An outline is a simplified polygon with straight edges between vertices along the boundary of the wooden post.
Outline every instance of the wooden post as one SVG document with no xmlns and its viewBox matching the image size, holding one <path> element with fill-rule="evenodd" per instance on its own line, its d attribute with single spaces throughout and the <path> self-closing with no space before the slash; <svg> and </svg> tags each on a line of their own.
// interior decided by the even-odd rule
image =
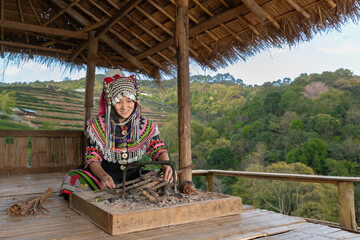
<svg viewBox="0 0 360 240">
<path fill-rule="evenodd" d="M 338 185 L 339 210 L 340 226 L 348 229 L 357 230 L 357 226 L 355 216 L 354 196 L 354 192 L 353 183 L 351 182 L 339 182 Z"/>
<path fill-rule="evenodd" d="M 178 83 L 178 118 L 179 130 L 178 128 L 179 136 L 179 168 L 180 170 L 191 165 L 191 152 L 190 107 L 190 87 L 189 64 L 189 29 L 188 8 L 189 0 L 176 0 L 176 8 L 175 31 L 175 44 L 177 55 Z M 180 182 L 187 180 L 188 181 L 192 181 L 192 170 L 190 168 L 180 173 Z"/>
<path fill-rule="evenodd" d="M 212 192 L 214 191 L 213 186 L 214 186 L 213 184 L 213 180 L 214 174 L 212 173 L 207 173 L 206 176 L 206 191 L 208 192 Z"/>
<path fill-rule="evenodd" d="M 96 61 L 95 63 L 96 58 L 98 45 L 98 41 L 95 37 L 95 33 L 94 31 L 89 33 L 88 55 L 87 62 L 88 60 L 87 67 L 86 85 L 85 96 L 85 107 L 84 126 L 84 130 L 86 130 L 86 121 L 92 117 L 93 105 L 94 89 L 95 73 Z"/>
</svg>

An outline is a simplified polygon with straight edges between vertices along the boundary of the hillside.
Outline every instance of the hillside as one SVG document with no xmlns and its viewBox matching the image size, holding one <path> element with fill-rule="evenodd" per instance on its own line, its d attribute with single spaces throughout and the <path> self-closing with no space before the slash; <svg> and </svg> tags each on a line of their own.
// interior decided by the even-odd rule
<svg viewBox="0 0 360 240">
<path fill-rule="evenodd" d="M 26 123 L 35 129 L 54 129 L 79 130 L 83 129 L 84 103 L 84 92 L 75 92 L 77 91 L 63 89 L 52 85 L 39 86 L 23 85 L 17 85 L 12 85 L 0 86 L 0 93 L 5 92 L 9 94 L 15 98 L 16 103 L 15 107 L 20 110 L 25 109 L 35 111 L 37 114 L 35 118 L 21 115 L 19 116 L 29 123 Z M 168 113 L 173 113 L 174 109 L 168 107 L 163 104 L 153 100 L 150 96 L 144 96 L 141 101 L 142 110 L 142 114 L 152 120 L 158 122 L 160 126 L 164 123 Z M 98 112 L 99 97 L 94 97 L 94 115 Z"/>
</svg>

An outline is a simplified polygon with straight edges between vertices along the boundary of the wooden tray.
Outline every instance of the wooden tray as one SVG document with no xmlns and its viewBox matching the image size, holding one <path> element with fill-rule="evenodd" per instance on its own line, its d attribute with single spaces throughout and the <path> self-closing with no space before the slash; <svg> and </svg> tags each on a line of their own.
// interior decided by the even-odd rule
<svg viewBox="0 0 360 240">
<path fill-rule="evenodd" d="M 167 226 L 187 223 L 202 220 L 224 216 L 237 214 L 242 211 L 242 198 L 218 194 L 221 198 L 214 200 L 209 200 L 198 202 L 174 205 L 174 206 L 159 208 L 147 208 L 136 210 L 123 209 L 119 210 L 101 203 L 95 202 L 90 202 L 91 196 L 91 192 L 75 192 L 70 195 L 70 207 L 90 220 L 109 234 L 114 235 L 122 234 L 126 233 Z"/>
</svg>

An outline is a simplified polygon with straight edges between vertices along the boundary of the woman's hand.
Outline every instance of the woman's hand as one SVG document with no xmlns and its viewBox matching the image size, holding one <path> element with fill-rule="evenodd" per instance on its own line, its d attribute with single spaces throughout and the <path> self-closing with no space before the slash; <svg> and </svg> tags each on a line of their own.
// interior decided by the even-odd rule
<svg viewBox="0 0 360 240">
<path fill-rule="evenodd" d="M 100 180 L 101 180 L 101 183 L 103 187 L 106 187 L 111 189 L 115 188 L 115 184 L 111 176 L 107 174 L 105 175 L 103 175 Z"/>
<path fill-rule="evenodd" d="M 167 165 L 162 165 L 163 172 L 164 176 L 164 180 L 169 181 L 171 184 L 174 181 L 173 176 L 173 172 L 171 166 Z M 177 174 L 175 174 L 175 181 L 177 181 Z"/>
</svg>

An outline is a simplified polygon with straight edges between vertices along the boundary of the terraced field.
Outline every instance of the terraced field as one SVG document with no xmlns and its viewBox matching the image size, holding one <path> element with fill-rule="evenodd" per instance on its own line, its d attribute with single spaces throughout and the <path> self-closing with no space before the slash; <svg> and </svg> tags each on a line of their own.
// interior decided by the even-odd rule
<svg viewBox="0 0 360 240">
<path fill-rule="evenodd" d="M 37 116 L 34 118 L 28 118 L 24 116 L 20 116 L 24 119 L 30 121 L 35 128 L 43 128 L 80 130 L 83 128 L 84 104 L 84 93 L 59 89 L 34 87 L 28 86 L 8 86 L 4 87 L 0 87 L 0 92 L 5 90 L 11 93 L 16 99 L 16 107 L 20 109 L 29 109 L 37 112 Z M 168 114 L 176 112 L 175 110 L 161 103 L 154 101 L 150 98 L 145 97 L 141 100 L 142 114 L 152 120 L 156 121 L 161 126 L 165 121 Z M 94 114 L 98 113 L 98 106 L 99 98 L 94 98 Z"/>
</svg>

